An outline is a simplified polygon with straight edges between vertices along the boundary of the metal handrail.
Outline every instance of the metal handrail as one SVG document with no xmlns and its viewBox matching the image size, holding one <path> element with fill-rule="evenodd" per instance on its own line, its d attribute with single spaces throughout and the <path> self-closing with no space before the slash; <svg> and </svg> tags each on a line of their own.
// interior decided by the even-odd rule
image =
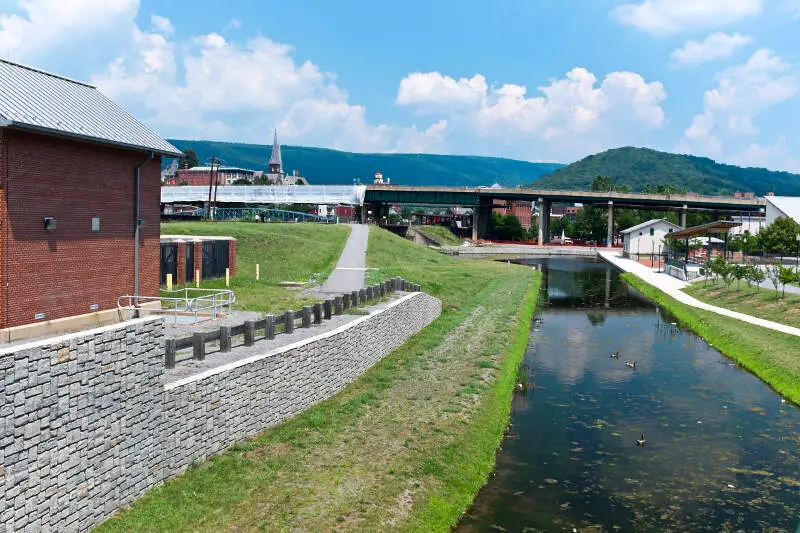
<svg viewBox="0 0 800 533">
<path fill-rule="evenodd" d="M 204 289 L 187 287 L 182 289 L 164 292 L 168 294 L 183 295 L 181 296 L 143 296 L 125 295 L 118 298 L 117 305 L 118 309 L 131 311 L 143 309 L 143 304 L 158 302 L 160 307 L 151 309 L 145 307 L 144 309 L 153 313 L 171 314 L 175 316 L 188 314 L 194 316 L 194 322 L 198 322 L 199 316 L 205 312 L 210 312 L 211 318 L 216 319 L 220 313 L 231 313 L 233 304 L 236 300 L 234 291 L 226 289 Z"/>
</svg>

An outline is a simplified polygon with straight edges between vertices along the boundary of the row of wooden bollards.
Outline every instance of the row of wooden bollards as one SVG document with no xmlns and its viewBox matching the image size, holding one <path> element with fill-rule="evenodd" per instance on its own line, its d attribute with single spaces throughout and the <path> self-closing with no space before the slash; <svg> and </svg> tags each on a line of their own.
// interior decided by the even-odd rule
<svg viewBox="0 0 800 533">
<path fill-rule="evenodd" d="M 232 351 L 232 338 L 238 335 L 244 335 L 244 346 L 251 346 L 258 340 L 273 340 L 278 333 L 291 334 L 295 329 L 296 321 L 300 320 L 299 328 L 307 328 L 321 324 L 323 320 L 329 320 L 336 315 L 342 315 L 347 310 L 370 304 L 395 292 L 420 292 L 420 286 L 398 277 L 317 303 L 312 306 L 307 306 L 298 311 L 290 310 L 278 315 L 268 315 L 263 319 L 255 321 L 247 321 L 236 326 L 221 326 L 218 330 L 210 332 L 196 332 L 191 336 L 174 339 L 167 339 L 165 345 L 165 364 L 168 369 L 175 368 L 177 351 L 191 347 L 193 351 L 192 359 L 202 361 L 206 356 L 206 342 L 219 341 L 220 352 L 225 353 Z M 282 326 L 282 330 L 278 332 L 278 326 Z"/>
</svg>

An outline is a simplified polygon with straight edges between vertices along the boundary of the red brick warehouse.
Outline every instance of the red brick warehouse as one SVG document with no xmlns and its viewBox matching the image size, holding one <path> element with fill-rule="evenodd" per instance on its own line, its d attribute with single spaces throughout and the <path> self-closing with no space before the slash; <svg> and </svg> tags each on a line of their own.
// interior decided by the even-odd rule
<svg viewBox="0 0 800 533">
<path fill-rule="evenodd" d="M 91 86 L 0 59 L 0 331 L 28 324 L 116 309 L 119 295 L 159 295 L 160 171 L 162 156 L 181 156 L 179 151 Z"/>
</svg>

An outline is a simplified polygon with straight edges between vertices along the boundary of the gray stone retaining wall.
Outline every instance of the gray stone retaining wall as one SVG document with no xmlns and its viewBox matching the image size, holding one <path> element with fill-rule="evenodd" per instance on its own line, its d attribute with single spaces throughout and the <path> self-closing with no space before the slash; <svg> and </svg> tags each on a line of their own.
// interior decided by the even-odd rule
<svg viewBox="0 0 800 533">
<path fill-rule="evenodd" d="M 441 314 L 441 301 L 422 293 L 407 295 L 368 316 L 363 316 L 335 330 L 281 348 L 167 383 L 163 349 L 163 318 L 144 319 L 0 351 L 0 365 L 5 377 L 1 408 L 3 415 L 0 437 L 0 532 L 33 531 L 73 532 L 87 530 L 160 483 L 208 457 L 335 394 Z"/>
</svg>

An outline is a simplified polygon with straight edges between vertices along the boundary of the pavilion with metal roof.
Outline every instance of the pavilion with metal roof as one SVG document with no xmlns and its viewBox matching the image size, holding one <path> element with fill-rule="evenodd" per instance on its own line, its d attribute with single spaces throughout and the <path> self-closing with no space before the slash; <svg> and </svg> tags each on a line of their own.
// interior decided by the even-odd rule
<svg viewBox="0 0 800 533">
<path fill-rule="evenodd" d="M 690 262 L 690 240 L 699 240 L 698 237 L 707 237 L 705 259 L 711 259 L 714 244 L 722 244 L 722 256 L 727 259 L 728 251 L 728 239 L 729 231 L 733 228 L 741 226 L 739 222 L 729 221 L 716 221 L 674 232 L 666 236 L 667 241 L 665 271 L 674 277 L 685 280 L 689 280 L 699 276 L 701 264 Z M 723 236 L 723 239 L 713 239 L 713 235 Z M 677 244 L 682 241 L 681 245 Z"/>
</svg>

